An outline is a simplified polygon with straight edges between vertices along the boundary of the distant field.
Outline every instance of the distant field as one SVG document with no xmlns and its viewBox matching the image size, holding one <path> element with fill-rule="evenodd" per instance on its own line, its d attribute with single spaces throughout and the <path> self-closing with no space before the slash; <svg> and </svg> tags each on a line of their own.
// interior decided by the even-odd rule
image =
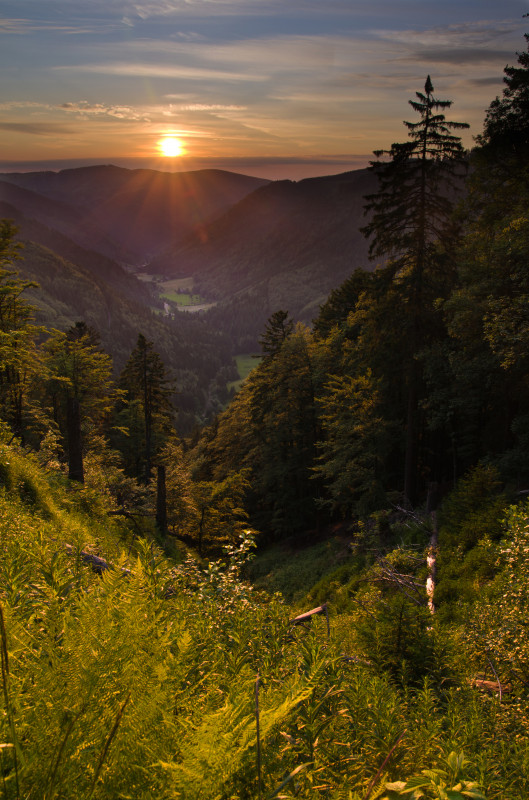
<svg viewBox="0 0 529 800">
<path fill-rule="evenodd" d="M 160 282 L 160 288 L 164 291 L 192 290 L 194 281 L 192 277 L 187 277 L 183 278 L 173 279 L 166 281 Z"/>
<path fill-rule="evenodd" d="M 196 294 L 180 293 L 176 291 L 172 291 L 164 291 L 160 293 L 160 297 L 175 303 L 179 306 L 189 306 L 203 304 L 204 300 L 200 296 Z"/>
<path fill-rule="evenodd" d="M 255 357 L 251 354 L 242 354 L 235 356 L 236 365 L 240 378 L 236 381 L 227 382 L 227 387 L 229 391 L 232 387 L 237 391 L 238 391 L 249 374 L 260 362 L 260 357 Z"/>
</svg>

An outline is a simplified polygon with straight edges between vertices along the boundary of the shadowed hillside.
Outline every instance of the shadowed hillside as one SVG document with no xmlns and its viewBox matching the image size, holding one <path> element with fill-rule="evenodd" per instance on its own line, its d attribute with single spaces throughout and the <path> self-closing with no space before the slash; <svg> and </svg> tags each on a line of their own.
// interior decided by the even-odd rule
<svg viewBox="0 0 529 800">
<path fill-rule="evenodd" d="M 71 262 L 92 275 L 95 280 L 101 279 L 119 293 L 137 302 L 147 305 L 153 304 L 153 296 L 147 285 L 128 272 L 115 261 L 99 252 L 81 246 L 53 227 L 49 227 L 36 219 L 31 219 L 25 216 L 14 206 L 8 203 L 0 201 L 0 217 L 10 219 L 15 223 L 18 229 L 18 239 L 23 242 L 32 242 L 47 248 L 58 256 Z M 44 206 L 49 201 L 43 201 L 35 195 Z M 9 187 L 21 192 L 17 187 Z M 8 186 L 0 183 L 0 187 Z"/>
<path fill-rule="evenodd" d="M 258 293 L 272 310 L 284 304 L 298 314 L 305 306 L 324 301 L 329 292 L 359 266 L 368 267 L 367 246 L 359 228 L 363 223 L 364 196 L 375 188 L 373 177 L 365 169 L 331 177 L 308 179 L 296 183 L 289 181 L 276 182 L 260 188 L 244 199 L 222 216 L 151 262 L 149 269 L 154 272 L 177 276 L 193 275 L 200 293 L 222 299 L 243 292 Z"/>
<path fill-rule="evenodd" d="M 113 166 L 95 166 L 54 172 L 8 173 L 1 175 L 2 180 L 32 191 L 61 204 L 82 213 L 82 224 L 85 232 L 92 228 L 107 236 L 123 250 L 123 257 L 118 260 L 139 264 L 168 247 L 173 241 L 221 213 L 258 187 L 267 184 L 266 180 L 218 170 L 201 170 L 192 172 L 168 173 L 142 169 L 130 170 Z M 17 200 L 5 197 L 27 214 L 31 211 L 27 206 L 22 204 L 23 198 L 19 195 Z M 118 256 L 103 249 L 107 255 Z"/>
</svg>

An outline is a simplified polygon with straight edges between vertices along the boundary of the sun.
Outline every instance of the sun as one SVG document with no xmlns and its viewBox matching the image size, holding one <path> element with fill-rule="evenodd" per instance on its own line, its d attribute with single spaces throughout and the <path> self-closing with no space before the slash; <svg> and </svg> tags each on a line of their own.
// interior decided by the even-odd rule
<svg viewBox="0 0 529 800">
<path fill-rule="evenodd" d="M 167 157 L 176 157 L 183 154 L 183 145 L 180 139 L 172 136 L 165 136 L 157 142 L 158 149 L 162 156 Z"/>
</svg>

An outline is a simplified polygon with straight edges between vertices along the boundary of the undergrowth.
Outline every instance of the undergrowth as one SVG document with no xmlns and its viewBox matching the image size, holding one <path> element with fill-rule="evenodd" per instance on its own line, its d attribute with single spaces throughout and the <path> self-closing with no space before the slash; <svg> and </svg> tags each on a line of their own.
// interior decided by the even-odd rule
<svg viewBox="0 0 529 800">
<path fill-rule="evenodd" d="M 250 536 L 228 550 L 221 561 L 205 564 L 190 558 L 178 565 L 149 539 L 135 536 L 121 521 L 107 517 L 97 498 L 67 489 L 59 475 L 48 475 L 22 453 L 3 444 L 0 504 L 0 567 L 2 699 L 0 797 L 36 800 L 102 798 L 235 800 L 239 798 L 327 798 L 349 800 L 396 796 L 433 797 L 443 781 L 455 797 L 480 797 L 475 781 L 489 800 L 516 800 L 529 795 L 527 732 L 520 724 L 519 708 L 475 693 L 451 649 L 441 646 L 435 625 L 421 629 L 430 663 L 413 678 L 405 661 L 391 672 L 373 658 L 365 629 L 374 607 L 351 605 L 346 613 L 332 619 L 330 640 L 320 617 L 309 631 L 288 622 L 294 614 L 281 597 L 252 588 L 242 577 L 254 547 Z M 99 553 L 112 567 L 97 575 L 81 553 Z M 390 635 L 387 618 L 374 625 L 380 648 Z M 452 784 L 447 761 L 458 766 L 459 784 Z M 408 780 L 422 781 L 422 795 L 409 792 Z M 256 700 L 259 706 L 259 738 L 257 734 Z"/>
</svg>

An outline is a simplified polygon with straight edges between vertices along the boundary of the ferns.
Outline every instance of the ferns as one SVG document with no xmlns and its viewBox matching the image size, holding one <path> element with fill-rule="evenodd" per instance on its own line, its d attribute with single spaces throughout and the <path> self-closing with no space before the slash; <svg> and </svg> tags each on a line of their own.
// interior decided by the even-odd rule
<svg viewBox="0 0 529 800">
<path fill-rule="evenodd" d="M 491 786 L 490 799 L 523 797 L 529 791 L 527 738 L 511 736 L 516 715 L 474 696 L 468 686 L 445 687 L 428 681 L 416 689 L 343 656 L 344 639 L 354 645 L 353 617 L 342 620 L 336 641 L 323 642 L 308 632 L 290 636 L 287 623 L 292 614 L 277 597 L 263 596 L 241 581 L 241 568 L 251 549 L 251 539 L 231 548 L 227 563 L 174 565 L 150 542 L 134 540 L 123 543 L 123 527 L 81 513 L 74 493 L 66 495 L 36 471 L 35 484 L 48 491 L 47 504 L 22 499 L 15 485 L 0 495 L 0 584 L 3 693 L 0 721 L 0 796 L 7 800 L 116 800 L 234 800 L 282 798 L 348 800 L 383 797 L 387 782 L 408 779 L 426 769 L 439 769 L 451 750 L 464 751 L 472 758 L 468 778 Z M 97 576 L 77 554 L 83 548 L 100 554 L 116 567 Z M 259 695 L 262 782 L 258 787 L 255 681 L 258 672 L 262 678 Z M 24 478 L 24 459 L 17 453 L 19 476 Z"/>
</svg>

